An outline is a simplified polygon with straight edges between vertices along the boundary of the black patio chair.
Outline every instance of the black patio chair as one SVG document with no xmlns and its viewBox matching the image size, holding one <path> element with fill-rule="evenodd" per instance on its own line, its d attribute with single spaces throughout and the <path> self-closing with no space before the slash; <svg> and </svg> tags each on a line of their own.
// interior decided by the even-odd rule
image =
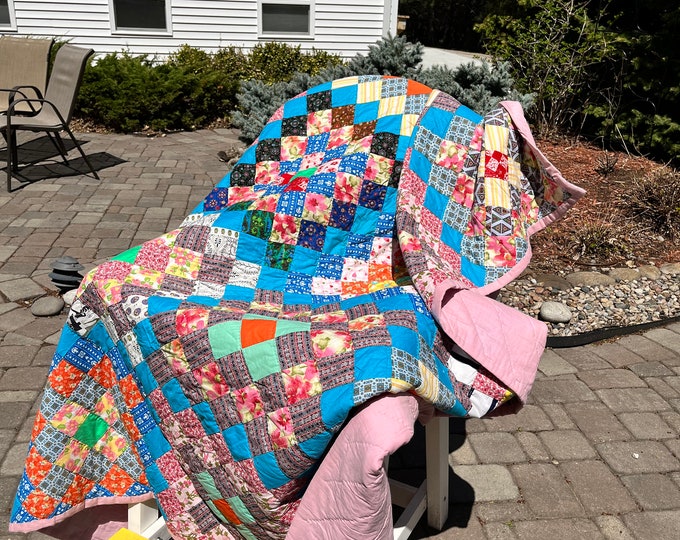
<svg viewBox="0 0 680 540">
<path fill-rule="evenodd" d="M 12 100 L 6 113 L 6 125 L 0 127 L 7 144 L 7 192 L 11 191 L 12 174 L 18 172 L 17 139 L 16 135 L 18 131 L 45 132 L 53 143 L 68 167 L 67 151 L 59 134 L 62 130 L 66 132 L 96 179 L 100 179 L 69 127 L 74 107 L 88 58 L 93 54 L 93 50 L 66 44 L 61 47 L 56 55 L 44 98 L 21 98 Z M 33 116 L 18 115 L 20 105 L 27 103 L 32 104 L 40 111 Z"/>
</svg>

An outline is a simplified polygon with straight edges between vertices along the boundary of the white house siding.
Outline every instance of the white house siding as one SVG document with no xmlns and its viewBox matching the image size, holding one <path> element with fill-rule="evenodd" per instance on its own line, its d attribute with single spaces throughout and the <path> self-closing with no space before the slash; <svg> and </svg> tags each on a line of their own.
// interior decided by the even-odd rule
<svg viewBox="0 0 680 540">
<path fill-rule="evenodd" d="M 247 49 L 266 41 L 283 41 L 300 46 L 304 50 L 320 49 L 335 53 L 347 58 L 367 51 L 368 47 L 388 32 L 395 33 L 396 27 L 394 0 L 314 0 L 314 38 L 258 38 L 257 0 L 171 0 L 171 31 L 170 35 L 146 34 L 112 34 L 108 0 L 63 0 L 56 2 L 49 0 L 14 0 L 17 28 L 14 35 L 50 36 L 69 41 L 73 44 L 93 48 L 98 55 L 126 50 L 134 54 L 145 54 L 162 58 L 184 44 L 212 51 L 231 45 Z"/>
</svg>

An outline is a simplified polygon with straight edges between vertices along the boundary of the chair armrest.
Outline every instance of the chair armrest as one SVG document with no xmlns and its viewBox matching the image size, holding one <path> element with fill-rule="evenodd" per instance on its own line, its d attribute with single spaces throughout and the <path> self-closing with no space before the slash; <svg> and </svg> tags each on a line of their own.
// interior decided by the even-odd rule
<svg viewBox="0 0 680 540">
<path fill-rule="evenodd" d="M 9 93 L 8 102 L 10 105 L 17 100 L 16 96 L 19 95 L 21 100 L 27 100 L 32 114 L 33 115 L 37 114 L 40 110 L 35 108 L 31 100 L 35 99 L 42 100 L 43 96 L 39 88 L 32 85 L 17 85 L 10 89 L 6 88 L 0 88 L 0 92 Z M 32 90 L 36 97 L 31 99 L 26 92 L 28 89 Z"/>
<path fill-rule="evenodd" d="M 8 109 L 6 112 L 7 120 L 7 124 L 8 128 L 11 127 L 11 117 L 17 105 L 21 103 L 26 102 L 33 108 L 32 103 L 39 103 L 43 106 L 48 105 L 54 111 L 63 127 L 66 126 L 66 122 L 56 106 L 51 102 L 43 98 L 23 98 L 16 100 L 10 102 Z"/>
</svg>

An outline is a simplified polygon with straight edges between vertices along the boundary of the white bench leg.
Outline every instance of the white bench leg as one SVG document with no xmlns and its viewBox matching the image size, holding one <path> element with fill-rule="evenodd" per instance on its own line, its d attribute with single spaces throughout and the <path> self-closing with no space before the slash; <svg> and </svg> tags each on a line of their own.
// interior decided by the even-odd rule
<svg viewBox="0 0 680 540">
<path fill-rule="evenodd" d="M 449 474 L 448 456 L 449 452 L 449 417 L 434 417 L 426 425 L 426 471 L 427 493 L 427 506 L 428 524 L 437 530 L 441 530 L 448 516 Z"/>
</svg>

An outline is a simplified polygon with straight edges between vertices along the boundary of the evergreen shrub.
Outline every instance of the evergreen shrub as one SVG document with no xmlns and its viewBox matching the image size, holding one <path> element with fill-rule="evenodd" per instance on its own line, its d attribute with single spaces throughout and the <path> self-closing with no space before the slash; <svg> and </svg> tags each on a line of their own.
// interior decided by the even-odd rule
<svg viewBox="0 0 680 540">
<path fill-rule="evenodd" d="M 255 79 L 243 82 L 237 96 L 238 107 L 231 117 L 233 125 L 241 130 L 241 138 L 249 144 L 256 138 L 270 117 L 285 101 L 318 84 L 342 77 L 373 74 L 398 76 L 413 79 L 448 93 L 477 112 L 484 113 L 504 99 L 518 100 L 527 108 L 533 100 L 531 94 L 521 94 L 516 90 L 507 64 L 485 65 L 468 64 L 455 69 L 438 66 L 422 70 L 423 46 L 419 43 L 411 43 L 403 36 L 389 36 L 370 46 L 367 55 L 358 54 L 344 64 L 328 66 L 314 75 L 297 72 L 287 81 L 271 84 Z"/>
</svg>

